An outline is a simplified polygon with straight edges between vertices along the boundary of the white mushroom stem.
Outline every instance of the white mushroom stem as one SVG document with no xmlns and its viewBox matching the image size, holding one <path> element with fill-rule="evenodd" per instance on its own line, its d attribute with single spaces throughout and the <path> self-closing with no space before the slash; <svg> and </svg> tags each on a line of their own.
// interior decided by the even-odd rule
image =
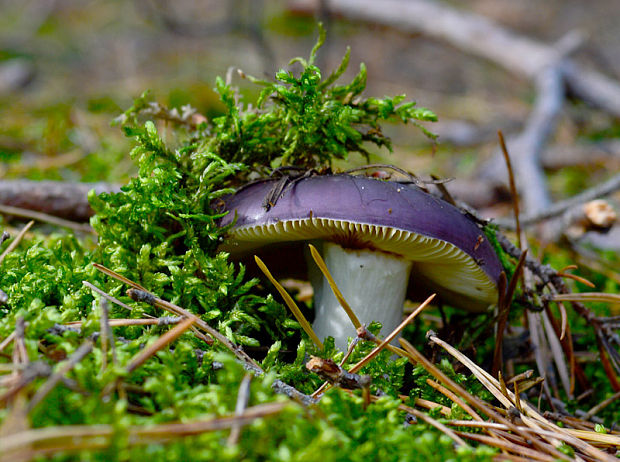
<svg viewBox="0 0 620 462">
<path fill-rule="evenodd" d="M 322 247 L 322 255 L 331 274 L 344 297 L 362 324 L 368 324 L 374 320 L 382 324 L 381 335 L 385 336 L 395 329 L 402 319 L 404 301 L 412 263 L 400 257 L 379 251 L 345 249 L 335 243 L 325 243 Z M 327 282 L 313 262 L 309 262 L 311 282 L 314 290 L 316 315 L 313 328 L 320 339 L 330 336 L 334 337 L 336 347 L 344 351 L 347 349 L 347 337 L 356 337 L 356 331 L 351 321 L 337 300 Z"/>
</svg>

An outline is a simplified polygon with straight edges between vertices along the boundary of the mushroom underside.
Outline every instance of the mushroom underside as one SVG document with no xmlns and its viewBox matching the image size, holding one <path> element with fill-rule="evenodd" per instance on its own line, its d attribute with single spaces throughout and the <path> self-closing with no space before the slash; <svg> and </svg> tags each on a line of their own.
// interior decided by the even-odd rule
<svg viewBox="0 0 620 462">
<path fill-rule="evenodd" d="M 402 318 L 403 301 L 407 295 L 418 291 L 424 298 L 434 292 L 450 304 L 471 311 L 482 311 L 497 300 L 497 286 L 471 256 L 449 242 L 400 229 L 362 223 L 354 223 L 325 218 L 307 218 L 275 222 L 260 226 L 247 226 L 234 229 L 226 249 L 235 254 L 251 254 L 260 247 L 259 255 L 265 255 L 278 246 L 266 244 L 284 241 L 289 241 L 289 251 L 276 250 L 277 257 L 267 259 L 275 263 L 272 272 L 281 277 L 292 274 L 278 271 L 278 266 L 294 266 L 298 276 L 304 265 L 303 259 L 290 253 L 291 243 L 304 244 L 310 241 L 322 244 L 322 255 L 340 290 L 362 323 L 377 321 L 382 324 L 381 334 L 386 335 L 397 326 Z M 334 336 L 338 348 L 346 349 L 346 338 L 355 336 L 355 329 L 328 286 L 312 262 L 308 262 L 308 271 L 315 293 L 315 320 L 313 326 L 319 337 Z"/>
</svg>

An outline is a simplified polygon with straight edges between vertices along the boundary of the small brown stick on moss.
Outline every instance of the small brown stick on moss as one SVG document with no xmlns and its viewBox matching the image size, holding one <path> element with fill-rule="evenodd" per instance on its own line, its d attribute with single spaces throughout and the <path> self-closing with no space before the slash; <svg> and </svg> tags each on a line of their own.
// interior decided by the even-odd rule
<svg viewBox="0 0 620 462">
<path fill-rule="evenodd" d="M 419 315 L 429 304 L 435 298 L 436 294 L 432 294 L 422 303 L 398 326 L 375 348 L 348 371 L 354 373 L 358 371 L 381 352 L 390 342 L 397 338 L 401 331 Z"/>
<path fill-rule="evenodd" d="M 136 369 L 152 356 L 167 345 L 175 340 L 183 334 L 187 330 L 188 330 L 195 321 L 194 317 L 186 319 L 178 325 L 158 338 L 155 342 L 148 346 L 132 359 L 126 368 L 127 372 L 130 373 Z"/>
<path fill-rule="evenodd" d="M 160 308 L 177 315 L 193 319 L 196 326 L 221 343 L 235 355 L 247 369 L 259 376 L 263 376 L 265 374 L 261 367 L 240 348 L 218 331 L 214 329 L 201 319 L 183 308 L 159 298 L 142 288 L 138 284 L 99 264 L 94 264 L 95 268 L 116 279 L 131 286 L 127 293 L 129 297 L 136 301 L 144 302 Z M 273 382 L 272 387 L 276 392 L 287 396 L 297 402 L 307 406 L 315 403 L 317 401 L 312 397 L 304 394 L 298 390 L 278 379 Z M 213 344 L 213 339 L 206 336 L 196 330 L 192 327 L 194 334 L 210 345 Z"/>
<path fill-rule="evenodd" d="M 44 213 L 27 209 L 0 204 L 0 213 L 38 221 L 41 222 L 51 224 L 59 227 L 72 229 L 72 230 L 85 233 L 94 234 L 93 228 L 89 225 L 68 220 Z"/>
<path fill-rule="evenodd" d="M 133 281 L 125 277 L 114 271 L 113 271 L 102 265 L 97 263 L 93 263 L 93 267 L 99 271 L 119 281 L 132 287 L 132 288 L 146 292 L 148 292 L 146 289 Z"/>
<path fill-rule="evenodd" d="M 498 316 L 496 331 L 496 339 L 492 365 L 492 375 L 496 377 L 501 368 L 503 361 L 502 354 L 503 356 L 503 338 L 508 318 L 513 297 L 517 287 L 518 282 L 522 275 L 527 251 L 524 251 L 517 264 L 513 275 L 507 288 L 505 293 L 503 293 L 503 284 L 500 284 L 500 296 L 498 306 L 499 315 Z M 502 272 L 503 277 L 500 281 L 505 281 L 505 273 Z"/>
<path fill-rule="evenodd" d="M 129 311 L 132 311 L 132 307 L 122 302 L 104 291 L 87 281 L 82 281 L 83 284 L 103 297 L 114 303 L 119 306 L 123 307 Z M 151 315 L 145 314 L 145 316 L 149 317 Z M 95 268 L 99 269 L 96 265 Z"/>
<path fill-rule="evenodd" d="M 69 358 L 66 362 L 59 367 L 37 391 L 28 404 L 27 408 L 30 413 L 56 386 L 68 372 L 87 356 L 92 351 L 93 343 L 91 340 L 86 340 Z"/>
<path fill-rule="evenodd" d="M 371 380 L 370 376 L 366 375 L 360 375 L 344 370 L 340 365 L 336 364 L 333 360 L 312 356 L 310 360 L 306 363 L 306 368 L 331 384 L 342 388 L 355 389 L 366 389 L 370 386 Z"/>
<path fill-rule="evenodd" d="M 1 342 L 0 343 L 0 352 L 1 352 L 15 339 L 16 335 L 16 331 L 14 330 Z"/>
<path fill-rule="evenodd" d="M 12 242 L 8 246 L 2 254 L 0 254 L 0 265 L 8 254 L 14 250 L 17 247 L 28 231 L 34 224 L 34 221 L 31 221 L 26 224 Z"/>
<path fill-rule="evenodd" d="M 620 399 L 620 391 L 615 393 L 611 396 L 593 407 L 581 417 L 585 420 L 589 420 L 590 418 L 594 416 L 600 411 L 614 402 Z"/>
<path fill-rule="evenodd" d="M 178 317 L 166 316 L 168 317 L 154 318 L 123 319 L 125 318 L 117 319 L 110 319 L 108 323 L 110 327 L 144 326 L 155 325 L 164 326 L 166 325 L 177 324 L 184 318 Z M 82 327 L 83 321 L 73 321 L 65 324 L 65 326 Z"/>
<path fill-rule="evenodd" d="M 250 387 L 252 375 L 246 373 L 240 384 L 237 399 L 235 410 L 235 416 L 240 417 L 247 408 L 250 396 Z M 236 423 L 232 425 L 227 444 L 232 447 L 238 443 L 241 432 L 242 424 Z"/>
<path fill-rule="evenodd" d="M 118 430 L 114 425 L 104 424 L 97 425 L 68 425 L 25 430 L 8 436 L 0 436 L 0 446 L 3 450 L 0 454 L 0 460 L 8 462 L 15 461 L 14 457 L 23 447 L 30 446 L 35 456 L 43 456 L 56 454 L 60 452 L 72 452 L 82 450 L 95 450 L 109 447 L 113 442 Z M 235 425 L 247 425 L 259 418 L 268 418 L 280 414 L 290 403 L 267 403 L 254 406 L 247 409 L 239 416 L 229 416 L 179 423 L 169 423 L 150 426 L 131 426 L 125 429 L 127 436 L 128 446 L 133 447 L 148 444 L 162 444 L 169 443 L 184 437 L 198 435 L 209 432 L 228 429 Z"/>
</svg>

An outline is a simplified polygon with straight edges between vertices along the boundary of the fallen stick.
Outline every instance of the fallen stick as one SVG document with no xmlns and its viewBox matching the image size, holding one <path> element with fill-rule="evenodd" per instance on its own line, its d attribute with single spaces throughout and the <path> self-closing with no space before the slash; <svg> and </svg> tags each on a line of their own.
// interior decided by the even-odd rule
<svg viewBox="0 0 620 462">
<path fill-rule="evenodd" d="M 559 59 L 564 51 L 510 31 L 492 20 L 483 16 L 454 8 L 438 1 L 424 0 L 329 0 L 329 12 L 352 19 L 390 26 L 408 33 L 421 33 L 428 37 L 443 41 L 466 52 L 489 60 L 511 72 L 530 79 L 535 79 L 545 67 Z M 570 91 L 575 97 L 616 117 L 620 117 L 620 83 L 596 71 L 587 69 L 572 60 L 567 60 L 564 69 L 564 79 Z M 295 0 L 289 3 L 291 9 L 301 12 L 314 12 L 319 2 L 312 0 Z"/>
<path fill-rule="evenodd" d="M 103 192 L 120 192 L 120 185 L 105 183 L 84 183 L 48 181 L 10 180 L 1 180 L 0 185 L 0 204 L 8 206 L 36 211 L 74 221 L 83 222 L 87 221 L 93 213 L 87 199 L 89 191 L 94 189 L 98 195 Z"/>
</svg>

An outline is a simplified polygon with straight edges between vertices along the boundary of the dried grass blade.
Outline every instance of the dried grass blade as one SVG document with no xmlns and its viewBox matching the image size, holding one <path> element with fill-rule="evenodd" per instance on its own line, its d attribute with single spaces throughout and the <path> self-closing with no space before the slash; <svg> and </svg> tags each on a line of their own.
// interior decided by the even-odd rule
<svg viewBox="0 0 620 462">
<path fill-rule="evenodd" d="M 412 345 L 404 339 L 400 339 L 400 343 L 408 353 L 408 358 L 415 364 L 419 363 L 432 375 L 440 382 L 478 410 L 493 419 L 504 424 L 512 431 L 522 437 L 527 439 L 527 434 L 519 430 L 517 426 L 494 410 L 486 403 L 471 394 L 459 385 L 449 378 L 426 358 Z M 566 456 L 556 450 L 552 450 L 553 455 L 561 459 L 566 459 Z M 542 445 L 540 442 L 533 439 L 532 444 L 536 445 L 540 449 L 547 450 L 548 448 Z M 491 432 L 491 436 L 498 437 L 495 433 Z"/>
<path fill-rule="evenodd" d="M 35 221 L 31 221 L 26 224 L 11 243 L 7 247 L 4 252 L 0 256 L 0 264 L 2 263 L 6 256 L 16 248 L 24 237 L 30 228 L 34 225 Z"/>
<path fill-rule="evenodd" d="M 64 375 L 68 372 L 91 352 L 93 347 L 93 342 L 90 340 L 86 340 L 69 358 L 58 370 L 51 375 L 48 379 L 37 391 L 28 404 L 28 412 L 35 408 L 60 381 Z"/>
<path fill-rule="evenodd" d="M 448 436 L 452 439 L 460 446 L 465 447 L 470 447 L 463 439 L 458 436 L 457 432 L 455 432 L 442 423 L 439 422 L 428 415 L 422 412 L 415 409 L 410 409 L 411 414 L 420 419 L 423 420 L 430 425 L 436 428 L 443 433 Z"/>
<path fill-rule="evenodd" d="M 565 361 L 561 344 L 549 319 L 549 315 L 546 311 L 542 311 L 541 314 L 542 322 L 548 343 L 551 349 L 552 354 L 563 388 L 571 400 L 573 398 L 571 388 L 570 374 Z"/>
<path fill-rule="evenodd" d="M 457 434 L 466 438 L 491 446 L 517 454 L 525 455 L 530 460 L 536 460 L 546 462 L 552 462 L 558 459 L 543 453 L 539 452 L 522 445 L 503 440 L 499 440 L 486 435 L 462 432 L 458 431 Z"/>
<path fill-rule="evenodd" d="M 535 361 L 540 375 L 545 379 L 543 383 L 543 389 L 548 396 L 551 396 L 551 391 L 549 385 L 549 380 L 553 380 L 554 378 L 548 376 L 547 371 L 553 372 L 552 368 L 547 369 L 547 364 L 551 363 L 548 357 L 548 350 L 547 345 L 545 342 L 546 338 L 544 335 L 540 313 L 535 313 L 528 310 L 526 316 L 528 323 L 530 335 L 530 339 L 535 356 Z"/>
<path fill-rule="evenodd" d="M 426 383 L 447 397 L 459 406 L 471 416 L 474 420 L 479 421 L 483 421 L 483 419 L 468 405 L 460 398 L 454 393 L 443 386 L 437 382 L 436 382 L 427 378 Z"/>
<path fill-rule="evenodd" d="M 125 277 L 112 270 L 109 269 L 102 265 L 97 263 L 93 263 L 93 267 L 99 271 L 107 275 L 136 289 L 148 292 L 145 288 Z"/>
<path fill-rule="evenodd" d="M 127 367 L 127 372 L 130 373 L 136 369 L 141 365 L 149 358 L 161 349 L 178 338 L 180 336 L 195 322 L 195 318 L 188 318 L 175 327 L 158 338 L 154 343 L 150 345 L 133 358 Z"/>
<path fill-rule="evenodd" d="M 520 213 L 519 196 L 516 185 L 514 173 L 510 157 L 502 131 L 498 130 L 498 137 L 502 153 L 504 158 L 508 173 L 513 209 L 514 213 L 516 234 L 517 238 L 517 246 L 522 249 L 521 235 Z"/>
<path fill-rule="evenodd" d="M 583 293 L 555 294 L 550 297 L 550 300 L 555 301 L 587 302 L 595 302 L 620 303 L 620 294 L 616 294 L 597 292 L 585 292 Z"/>
<path fill-rule="evenodd" d="M 525 249 L 522 253 L 517 264 L 514 272 L 504 294 L 500 294 L 500 300 L 498 308 L 499 314 L 497 323 L 496 340 L 493 358 L 492 375 L 496 376 L 501 369 L 502 359 L 502 345 L 504 332 L 508 318 L 511 304 L 518 282 L 522 275 L 528 251 Z M 503 277 L 501 280 L 505 283 L 505 273 L 502 272 Z M 500 283 L 500 290 L 502 285 Z"/>
<path fill-rule="evenodd" d="M 311 254 L 315 262 L 327 280 L 332 290 L 340 305 L 345 311 L 356 329 L 361 328 L 361 323 L 340 291 L 331 274 L 320 254 L 312 244 L 309 244 Z"/>
<path fill-rule="evenodd" d="M 16 336 L 16 331 L 14 330 L 14 331 L 0 343 L 0 352 L 2 351 L 13 341 Z"/>
<path fill-rule="evenodd" d="M 585 278 L 581 276 L 571 274 L 560 271 L 557 274 L 559 277 L 572 279 L 581 283 L 591 288 L 596 288 L 595 284 Z"/>
<path fill-rule="evenodd" d="M 131 307 L 124 303 L 87 281 L 82 281 L 83 284 L 103 297 L 116 304 L 128 310 L 128 311 L 132 311 L 132 307 Z M 147 313 L 146 316 L 150 316 Z"/>
<path fill-rule="evenodd" d="M 89 224 L 75 222 L 41 212 L 2 204 L 0 207 L 0 213 L 38 221 L 51 224 L 60 227 L 72 229 L 76 231 L 95 234 L 94 230 Z"/>
<path fill-rule="evenodd" d="M 370 361 L 384 348 L 393 340 L 394 340 L 407 325 L 414 320 L 421 311 L 427 307 L 429 303 L 433 300 L 436 294 L 432 294 L 412 313 L 392 332 L 376 347 L 365 357 L 352 367 L 348 372 L 355 373 Z"/>
<path fill-rule="evenodd" d="M 555 447 L 563 440 L 583 452 L 599 460 L 612 461 L 617 460 L 608 454 L 581 440 L 576 438 L 564 429 L 547 420 L 541 415 L 527 402 L 522 402 L 523 412 L 521 418 L 526 425 L 536 431 L 542 436 L 545 436 Z M 456 349 L 442 340 L 435 336 L 431 336 L 430 340 L 439 345 L 469 369 L 478 379 L 504 406 L 508 408 L 513 405 L 515 398 L 508 389 L 509 398 L 505 397 L 499 389 L 499 383 L 493 377 Z M 562 458 L 566 458 L 565 455 L 554 449 L 553 455 Z M 545 429 L 548 430 L 547 434 L 539 431 Z M 511 426 L 511 430 L 519 429 L 513 426 Z M 534 444 L 537 441 L 532 438 Z"/>
<path fill-rule="evenodd" d="M 109 446 L 116 430 L 113 425 L 99 424 L 101 425 L 70 425 L 55 427 L 47 427 L 23 431 L 7 437 L 0 437 L 0 446 L 3 450 L 2 455 L 6 461 L 12 461 L 11 456 L 26 446 L 31 446 L 41 455 L 52 454 L 61 451 L 73 451 L 83 449 L 105 448 Z M 132 426 L 127 428 L 129 446 L 138 446 L 151 443 L 166 443 L 177 438 L 230 428 L 234 425 L 246 425 L 259 418 L 271 417 L 278 414 L 286 407 L 291 405 L 287 402 L 259 404 L 248 409 L 240 416 L 229 416 L 199 421 L 162 424 L 150 427 L 140 426 Z"/>
<path fill-rule="evenodd" d="M 318 337 L 305 317 L 298 307 L 293 299 L 277 280 L 273 276 L 265 264 L 258 256 L 253 256 L 258 266 L 265 275 L 276 288 L 284 300 L 286 304 L 303 329 L 317 347 L 323 350 L 323 343 Z"/>
</svg>

